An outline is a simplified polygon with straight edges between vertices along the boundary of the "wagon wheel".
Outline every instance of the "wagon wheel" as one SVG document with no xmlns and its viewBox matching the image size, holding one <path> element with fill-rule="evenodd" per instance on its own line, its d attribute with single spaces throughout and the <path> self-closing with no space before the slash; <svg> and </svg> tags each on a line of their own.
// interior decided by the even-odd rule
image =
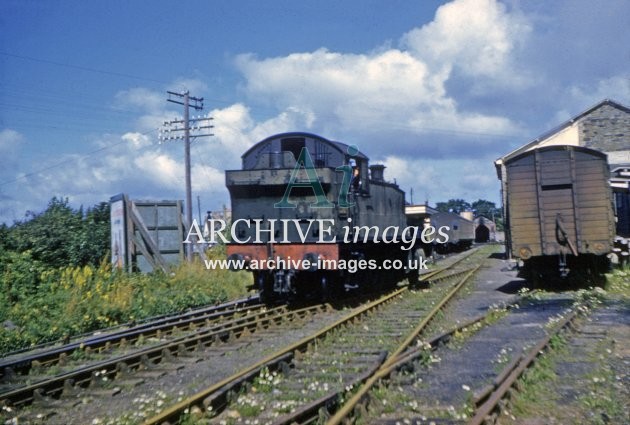
<svg viewBox="0 0 630 425">
<path fill-rule="evenodd" d="M 538 271 L 534 269 L 530 271 L 530 282 L 533 290 L 539 289 L 542 289 L 544 285 L 544 280 L 542 274 Z"/>
</svg>

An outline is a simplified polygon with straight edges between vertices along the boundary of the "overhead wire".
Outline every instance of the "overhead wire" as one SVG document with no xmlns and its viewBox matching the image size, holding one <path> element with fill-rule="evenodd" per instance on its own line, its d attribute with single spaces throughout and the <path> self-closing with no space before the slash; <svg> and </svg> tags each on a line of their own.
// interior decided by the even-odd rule
<svg viewBox="0 0 630 425">
<path fill-rule="evenodd" d="M 0 51 L 0 56 L 15 58 L 35 62 L 48 64 L 63 67 L 85 71 L 106 75 L 126 78 L 163 84 L 169 84 L 166 82 L 152 78 L 148 78 L 130 74 L 111 71 L 88 67 L 65 63 L 44 59 L 31 57 L 31 56 L 20 55 L 7 52 Z"/>
<path fill-rule="evenodd" d="M 93 103 L 76 101 L 76 95 L 71 102 L 58 96 L 64 95 L 68 96 L 68 92 L 41 91 L 31 92 L 7 87 L 4 91 L 12 97 L 14 92 L 19 96 L 28 98 L 38 102 L 40 106 L 25 105 L 18 103 L 0 103 L 0 109 L 7 109 L 39 114 L 66 116 L 71 113 L 74 118 L 79 118 L 82 128 L 91 128 L 85 120 L 94 122 L 94 129 L 99 130 L 98 123 L 105 116 L 118 116 L 126 114 L 140 112 L 126 109 L 109 108 Z M 167 85 L 171 83 L 152 78 L 60 62 L 0 51 L 1 56 L 95 73 Z M 492 138 L 499 138 L 514 137 L 514 134 L 496 134 L 441 128 L 420 127 L 402 123 L 392 124 L 392 129 L 405 130 L 411 130 L 417 132 L 439 133 Z M 93 156 L 103 151 L 127 143 L 126 139 L 122 141 L 96 149 L 85 154 L 65 159 L 38 170 L 32 171 L 11 180 L 1 182 L 0 187 L 4 186 L 72 162 Z M 29 128 L 39 127 L 61 131 L 72 131 L 73 128 L 41 124 L 37 125 L 29 124 Z M 208 99 L 216 103 L 233 104 L 237 103 L 219 99 Z M 277 112 L 279 108 L 262 107 L 256 109 Z M 101 116 L 93 116 L 96 114 L 82 113 L 87 108 Z M 157 130 L 151 130 L 140 134 L 147 135 Z M 81 97 L 85 98 L 85 93 L 78 93 Z M 51 105 L 54 100 L 54 109 Z"/>
<path fill-rule="evenodd" d="M 0 187 L 31 177 L 61 166 L 78 161 L 88 158 L 106 150 L 128 143 L 130 143 L 124 139 L 120 141 L 94 150 L 80 155 L 74 155 L 70 158 L 60 161 L 40 169 L 32 171 L 28 173 L 20 175 L 13 179 L 2 182 L 0 182 Z M 145 136 L 157 131 L 157 128 L 140 134 Z M 148 145 L 138 150 L 142 150 L 154 145 Z"/>
</svg>

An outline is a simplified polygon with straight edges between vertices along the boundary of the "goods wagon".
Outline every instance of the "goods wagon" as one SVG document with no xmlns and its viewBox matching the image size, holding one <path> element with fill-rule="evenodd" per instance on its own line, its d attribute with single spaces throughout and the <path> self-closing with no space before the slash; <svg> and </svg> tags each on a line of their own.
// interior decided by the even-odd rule
<svg viewBox="0 0 630 425">
<path fill-rule="evenodd" d="M 552 269 L 563 278 L 570 276 L 573 270 L 581 276 L 584 271 L 589 275 L 595 275 L 605 270 L 607 266 L 606 254 L 612 251 L 615 225 L 610 186 L 608 182 L 609 172 L 606 155 L 598 151 L 576 146 L 552 146 L 531 150 L 506 161 L 507 190 L 505 202 L 508 234 L 507 245 L 509 253 L 514 257 L 523 261 L 523 274 L 535 281 L 552 276 Z"/>
</svg>

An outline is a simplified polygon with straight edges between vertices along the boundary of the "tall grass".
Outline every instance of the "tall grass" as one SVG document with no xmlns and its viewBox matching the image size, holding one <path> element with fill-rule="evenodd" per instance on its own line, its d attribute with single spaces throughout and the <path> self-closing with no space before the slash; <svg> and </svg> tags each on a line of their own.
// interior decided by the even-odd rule
<svg viewBox="0 0 630 425">
<path fill-rule="evenodd" d="M 46 270 L 39 273 L 36 286 L 29 281 L 28 292 L 9 297 L 11 292 L 4 290 L 10 287 L 13 292 L 25 287 L 15 280 L 24 275 L 32 280 L 32 270 L 28 273 L 22 273 L 23 264 L 15 267 L 6 267 L 0 279 L 2 288 L 0 315 L 3 324 L 0 328 L 0 353 L 107 327 L 156 315 L 179 312 L 191 307 L 223 302 L 243 296 L 247 293 L 246 287 L 251 281 L 251 275 L 246 272 L 232 272 L 225 270 L 207 270 L 201 262 L 179 265 L 168 275 L 161 273 L 140 274 L 136 273 L 129 274 L 113 270 L 108 261 L 103 261 L 100 266 L 68 267 L 55 270 Z M 221 246 L 209 252 L 210 257 L 220 258 L 225 255 Z M 20 273 L 15 272 L 16 267 L 20 269 Z"/>
</svg>

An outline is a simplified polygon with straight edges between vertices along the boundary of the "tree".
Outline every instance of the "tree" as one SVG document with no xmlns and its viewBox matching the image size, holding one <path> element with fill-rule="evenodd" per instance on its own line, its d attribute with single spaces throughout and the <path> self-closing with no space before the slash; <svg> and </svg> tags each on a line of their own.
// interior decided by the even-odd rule
<svg viewBox="0 0 630 425">
<path fill-rule="evenodd" d="M 28 211 L 26 221 L 16 223 L 13 236 L 16 251 L 21 252 L 30 251 L 34 259 L 54 268 L 70 265 L 74 265 L 73 254 L 76 239 L 81 227 L 81 217 L 69 205 L 68 199 L 53 197 L 44 212 L 38 214 Z"/>
<path fill-rule="evenodd" d="M 106 202 L 97 205 L 83 214 L 83 207 L 75 211 L 69 204 L 68 199 L 53 197 L 44 212 L 38 213 L 28 212 L 26 220 L 14 224 L 10 232 L 9 249 L 19 252 L 29 251 L 32 258 L 51 268 L 92 264 L 97 265 L 106 254 L 110 244 L 109 239 L 109 206 Z"/>
<path fill-rule="evenodd" d="M 489 201 L 480 199 L 472 203 L 472 207 L 476 217 L 482 216 L 494 221 L 497 226 L 497 230 L 503 230 L 503 225 L 502 208 L 497 208 L 494 202 Z"/>
<path fill-rule="evenodd" d="M 88 210 L 83 223 L 83 227 L 78 240 L 77 253 L 76 251 L 78 264 L 91 264 L 96 265 L 100 263 L 109 250 L 110 246 L 111 231 L 110 226 L 110 205 L 106 202 L 101 202 Z"/>
<path fill-rule="evenodd" d="M 493 219 L 497 214 L 498 210 L 494 202 L 489 201 L 480 199 L 472 203 L 472 208 L 475 214 L 475 217 L 479 217 L 481 216 L 485 217 L 489 219 Z"/>
<path fill-rule="evenodd" d="M 471 209 L 471 205 L 466 201 L 462 199 L 451 199 L 446 202 L 439 202 L 435 205 L 437 210 L 443 212 L 451 212 L 459 214 L 460 213 Z"/>
<path fill-rule="evenodd" d="M 3 252 L 7 247 L 9 243 L 10 233 L 10 229 L 6 224 L 2 223 L 1 225 L 0 223 L 0 252 Z"/>
<path fill-rule="evenodd" d="M 471 204 L 462 199 L 451 199 L 446 202 L 438 202 L 436 205 L 436 209 L 441 212 L 451 212 L 459 214 L 464 211 L 472 210 L 475 217 L 483 216 L 494 221 L 497 226 L 497 230 L 503 230 L 503 225 L 502 208 L 497 208 L 495 203 L 487 200 L 479 199 Z"/>
</svg>

